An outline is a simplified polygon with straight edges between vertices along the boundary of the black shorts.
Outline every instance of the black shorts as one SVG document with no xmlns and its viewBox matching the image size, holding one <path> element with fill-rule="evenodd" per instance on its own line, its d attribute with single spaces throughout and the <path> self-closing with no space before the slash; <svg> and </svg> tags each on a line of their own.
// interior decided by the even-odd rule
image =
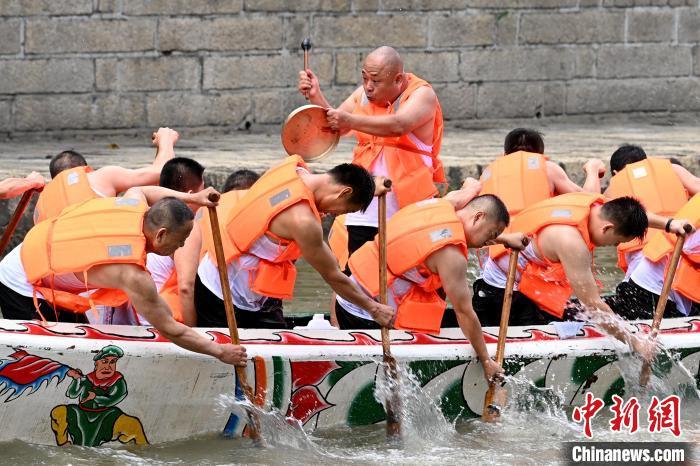
<svg viewBox="0 0 700 466">
<path fill-rule="evenodd" d="M 341 330 L 349 330 L 358 329 L 362 330 L 381 329 L 381 326 L 371 319 L 365 319 L 354 315 L 344 309 L 336 299 L 335 304 L 335 312 L 338 325 Z"/>
<path fill-rule="evenodd" d="M 33 298 L 24 296 L 20 294 L 0 283 L 0 308 L 3 318 L 15 320 L 41 320 L 42 318 L 36 310 Z M 38 299 L 38 303 L 40 312 L 47 321 L 53 321 L 73 323 L 88 323 L 85 314 L 62 310 L 59 308 L 54 310 L 53 306 L 44 300 Z"/>
<path fill-rule="evenodd" d="M 350 255 L 358 249 L 365 243 L 374 239 L 378 232 L 378 227 L 360 226 L 351 225 L 346 227 L 348 232 L 348 253 Z"/>
<path fill-rule="evenodd" d="M 198 327 L 228 327 L 225 309 L 224 301 L 220 299 L 205 286 L 197 274 L 195 282 L 194 302 L 196 310 Z M 282 306 L 282 300 L 274 298 L 268 298 L 259 311 L 248 311 L 234 307 L 237 326 L 241 328 L 257 328 L 286 329 L 287 325 L 283 315 Z"/>
<path fill-rule="evenodd" d="M 518 291 L 514 291 L 511 306 L 509 326 L 545 325 L 554 321 L 573 320 L 577 310 L 575 301 L 568 303 L 562 320 L 541 309 L 530 299 Z M 486 283 L 483 279 L 477 279 L 472 286 L 474 292 L 472 301 L 473 307 L 480 321 L 483 326 L 499 326 L 502 310 L 505 289 L 496 287 Z"/>
<path fill-rule="evenodd" d="M 614 312 L 628 320 L 643 319 L 652 319 L 660 296 L 641 287 L 630 279 L 629 281 L 618 284 L 616 288 L 616 295 L 607 300 L 608 305 L 612 308 Z M 664 318 L 681 317 L 685 317 L 677 308 L 673 301 L 668 300 L 665 307 Z M 698 315 L 700 310 L 697 305 L 694 305 L 689 315 Z"/>
</svg>

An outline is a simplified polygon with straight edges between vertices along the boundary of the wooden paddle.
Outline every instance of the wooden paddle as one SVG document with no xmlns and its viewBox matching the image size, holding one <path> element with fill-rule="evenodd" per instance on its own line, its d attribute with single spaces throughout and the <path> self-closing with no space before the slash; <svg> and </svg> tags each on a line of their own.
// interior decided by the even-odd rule
<svg viewBox="0 0 700 466">
<path fill-rule="evenodd" d="M 654 313 L 650 335 L 654 339 L 656 338 L 663 316 L 671 289 L 677 267 L 682 251 L 685 240 L 685 236 L 678 236 L 664 280 L 661 294 Z M 646 387 L 651 375 L 651 362 L 644 361 L 640 375 L 640 379 L 639 383 L 641 387 Z M 684 228 L 687 234 L 693 229 L 687 223 Z"/>
<path fill-rule="evenodd" d="M 208 209 L 213 237 L 217 265 L 224 301 L 226 316 L 232 344 L 239 345 L 240 341 L 237 326 L 228 278 L 217 211 L 215 207 L 208 206 Z M 262 440 L 260 434 L 260 422 L 256 412 L 252 408 L 248 408 L 247 411 L 249 419 L 248 425 L 251 439 L 256 443 L 260 444 Z M 254 394 L 247 381 L 247 375 L 244 368 L 239 366 L 235 366 L 236 375 L 246 398 L 252 405 L 254 402 Z M 220 196 L 217 192 L 209 195 L 210 202 L 218 202 Z"/>
<path fill-rule="evenodd" d="M 305 73 L 309 66 L 309 61 L 308 57 L 309 51 L 311 47 L 311 41 L 310 37 L 306 37 L 301 43 L 301 47 L 303 51 L 304 68 Z M 306 99 L 309 100 L 309 96 L 308 91 L 305 96 Z"/>
<path fill-rule="evenodd" d="M 502 309 L 496 355 L 496 363 L 503 366 L 505 345 L 507 334 L 514 286 L 518 260 L 519 250 L 511 250 L 509 261 L 509 267 Z M 490 383 L 484 399 L 484 406 L 482 414 L 482 420 L 486 422 L 494 422 L 499 419 L 501 410 L 505 404 L 507 396 L 506 389 L 500 384 L 500 380 L 492 380 Z"/>
<path fill-rule="evenodd" d="M 0 241 L 0 255 L 2 255 L 10 242 L 16 228 L 33 195 L 38 190 L 34 189 L 24 192 L 14 212 Z"/>
<path fill-rule="evenodd" d="M 396 382 L 392 394 L 386 401 L 386 419 L 387 435 L 390 438 L 398 438 L 401 434 L 401 426 L 400 419 L 397 413 L 400 409 L 400 405 L 397 388 L 398 382 L 398 376 L 395 358 L 392 356 L 390 348 L 390 336 L 388 327 L 382 327 L 381 331 L 383 355 L 383 360 L 385 364 L 385 372 L 388 379 Z M 379 249 L 379 271 L 380 303 L 386 305 L 388 301 L 387 278 L 387 267 L 386 194 L 382 194 L 378 199 Z M 391 180 L 385 180 L 383 185 L 387 188 L 391 187 Z"/>
</svg>

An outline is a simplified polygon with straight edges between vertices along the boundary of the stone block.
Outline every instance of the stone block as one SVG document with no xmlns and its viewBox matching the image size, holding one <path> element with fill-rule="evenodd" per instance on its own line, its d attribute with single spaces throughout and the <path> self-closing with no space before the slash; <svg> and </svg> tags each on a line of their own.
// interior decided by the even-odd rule
<svg viewBox="0 0 700 466">
<path fill-rule="evenodd" d="M 294 15 L 296 16 L 286 17 L 283 19 L 284 23 L 285 37 L 284 45 L 286 49 L 292 52 L 301 52 L 301 43 L 305 38 L 310 36 L 311 21 L 311 17 L 304 15 Z M 312 47 L 310 51 L 310 56 L 316 52 L 316 45 L 312 39 Z"/>
<path fill-rule="evenodd" d="M 281 17 L 256 17 L 252 18 L 230 17 L 211 19 L 177 18 L 161 19 L 159 33 L 160 50 L 167 51 L 179 50 L 184 51 L 209 50 L 259 50 L 280 49 L 282 45 L 282 38 L 283 26 Z"/>
<path fill-rule="evenodd" d="M 435 91 L 442 108 L 445 120 L 456 120 L 471 119 L 476 116 L 476 94 L 477 86 L 473 84 L 450 83 L 452 84 L 440 85 L 435 87 Z"/>
<path fill-rule="evenodd" d="M 687 46 L 676 46 L 651 44 L 640 47 L 616 45 L 610 46 L 602 46 L 598 52 L 597 78 L 624 78 L 647 77 L 686 76 L 690 73 L 692 59 L 691 48 Z"/>
<path fill-rule="evenodd" d="M 427 43 L 427 20 L 424 15 L 404 14 L 406 15 L 352 15 L 335 17 L 317 16 L 314 21 L 313 38 L 325 47 L 377 47 L 381 45 L 390 45 L 396 47 L 425 47 Z"/>
<path fill-rule="evenodd" d="M 628 13 L 628 42 L 672 42 L 674 33 L 674 12 L 670 10 L 656 11 L 640 11 L 630 10 Z"/>
<path fill-rule="evenodd" d="M 603 0 L 602 5 L 604 7 L 628 7 L 635 6 L 635 3 L 648 3 L 648 0 L 644 2 L 639 2 L 639 0 Z"/>
<path fill-rule="evenodd" d="M 352 0 L 352 11 L 377 11 L 380 9 L 379 0 Z"/>
<path fill-rule="evenodd" d="M 517 26 L 518 20 L 517 15 L 512 12 L 506 11 L 502 11 L 495 14 L 496 26 L 495 44 L 501 46 L 511 46 L 516 44 L 517 34 Z"/>
<path fill-rule="evenodd" d="M 9 100 L 0 100 L 0 132 L 9 132 L 11 129 L 10 125 L 11 123 L 11 116 L 12 102 Z"/>
<path fill-rule="evenodd" d="M 81 95 L 52 95 L 30 96 L 17 96 L 15 100 L 15 129 L 22 131 L 36 131 L 56 129 L 81 128 L 89 128 L 92 116 L 92 96 L 88 94 Z"/>
<path fill-rule="evenodd" d="M 123 4 L 123 12 L 127 15 L 176 15 L 191 14 L 195 15 L 216 14 L 229 14 L 241 12 L 243 0 L 151 0 L 147 1 L 139 0 L 122 0 Z"/>
<path fill-rule="evenodd" d="M 404 61 L 404 67 L 405 71 L 413 73 L 422 78 L 430 82 L 446 82 L 459 80 L 459 73 L 458 69 L 459 55 L 457 52 L 422 52 L 412 53 L 408 52 L 401 55 Z"/>
<path fill-rule="evenodd" d="M 519 31 L 520 44 L 553 44 L 622 42 L 624 38 L 624 26 L 625 18 L 623 12 L 615 12 L 595 10 L 583 10 L 575 13 L 541 13 L 523 14 Z"/>
<path fill-rule="evenodd" d="M 542 116 L 544 99 L 543 85 L 539 83 L 486 83 L 479 86 L 477 93 L 477 117 L 482 118 L 503 119 L 501 118 L 529 118 Z"/>
<path fill-rule="evenodd" d="M 0 16 L 21 16 L 44 15 L 73 15 L 88 14 L 92 13 L 93 5 L 93 0 L 6 0 L 0 2 Z"/>
<path fill-rule="evenodd" d="M 287 0 L 283 1 L 277 0 L 245 0 L 244 7 L 246 11 L 286 12 L 297 12 L 301 11 L 316 12 L 346 12 L 351 10 L 351 0 Z"/>
<path fill-rule="evenodd" d="M 565 111 L 566 95 L 566 89 L 564 83 L 546 83 L 543 87 L 543 116 L 563 115 Z"/>
<path fill-rule="evenodd" d="M 494 42 L 495 27 L 496 21 L 493 15 L 439 15 L 435 16 L 431 16 L 429 25 L 431 37 L 431 47 L 469 46 L 490 45 Z"/>
<path fill-rule="evenodd" d="M 286 56 L 277 55 L 273 56 L 214 57 L 204 59 L 204 74 L 203 85 L 205 89 L 234 89 L 256 87 L 279 87 L 296 86 L 299 71 L 304 65 L 300 56 Z M 328 54 L 314 54 L 313 68 L 322 86 L 330 84 L 333 76 L 332 56 Z"/>
<path fill-rule="evenodd" d="M 96 8 L 96 12 L 103 13 L 117 13 L 121 12 L 121 0 L 97 0 Z"/>
<path fill-rule="evenodd" d="M 15 54 L 19 53 L 21 48 L 20 37 L 20 29 L 21 21 L 18 19 L 11 19 L 7 20 L 0 20 L 0 54 Z"/>
<path fill-rule="evenodd" d="M 567 114 L 592 114 L 617 112 L 680 111 L 691 111 L 700 109 L 700 86 L 697 79 L 691 78 L 669 78 L 665 79 L 641 79 L 607 80 L 572 82 L 567 85 L 567 93 L 566 106 Z"/>
<path fill-rule="evenodd" d="M 468 0 L 382 0 L 382 10 L 388 11 L 393 10 L 405 11 L 428 10 L 433 10 L 462 9 L 467 8 Z"/>
<path fill-rule="evenodd" d="M 0 94 L 47 93 L 84 92 L 93 90 L 94 80 L 94 70 L 92 60 L 88 59 L 68 59 L 28 60 L 6 60 L 1 62 L 0 69 Z"/>
<path fill-rule="evenodd" d="M 89 128 L 101 129 L 102 128 L 130 128 L 143 127 L 146 120 L 145 107 L 145 95 L 128 95 L 111 94 L 107 95 L 101 95 L 94 99 L 92 116 L 90 121 Z"/>
<path fill-rule="evenodd" d="M 462 52 L 461 56 L 460 73 L 463 79 L 467 81 L 501 81 L 569 79 L 577 73 L 577 67 L 580 51 L 575 48 L 544 48 L 537 48 L 490 49 Z"/>
<path fill-rule="evenodd" d="M 154 49 L 155 43 L 156 19 L 143 19 L 115 20 L 93 19 L 53 18 L 49 20 L 43 19 L 31 19 L 26 22 L 26 40 L 25 49 L 27 53 L 95 52 L 144 51 Z"/>
<path fill-rule="evenodd" d="M 358 85 L 362 82 L 361 73 L 362 58 L 359 53 L 353 52 L 336 52 L 336 66 L 335 83 L 340 84 L 354 84 Z"/>
<path fill-rule="evenodd" d="M 555 9 L 576 7 L 578 3 L 578 0 L 468 0 L 466 6 L 469 8 L 507 8 L 511 9 L 520 8 L 555 8 Z"/>
<path fill-rule="evenodd" d="M 574 48 L 575 59 L 575 68 L 574 77 L 582 78 L 585 77 L 593 77 L 596 66 L 596 52 L 593 48 L 586 46 Z"/>
<path fill-rule="evenodd" d="M 169 126 L 180 127 L 211 126 L 220 126 L 239 127 L 251 111 L 251 103 L 248 94 L 205 94 L 173 93 L 159 93 L 149 95 L 147 99 L 147 121 L 149 127 Z"/>
<path fill-rule="evenodd" d="M 136 58 L 96 59 L 96 84 L 98 90 L 130 91 L 195 89 L 199 87 L 201 72 L 200 59 L 193 57 L 160 57 L 156 58 Z"/>
<path fill-rule="evenodd" d="M 678 37 L 678 43 L 696 43 L 700 42 L 700 9 L 694 8 L 692 9 L 683 9 L 679 10 Z"/>
<path fill-rule="evenodd" d="M 286 117 L 283 110 L 283 104 L 284 102 L 282 93 L 278 91 L 272 91 L 268 92 L 253 93 L 252 97 L 254 109 L 254 122 L 261 124 L 270 124 L 281 123 Z"/>
<path fill-rule="evenodd" d="M 700 76 L 700 47 L 694 47 L 694 60 L 693 58 L 694 67 L 693 72 L 695 76 Z"/>
<path fill-rule="evenodd" d="M 580 0 L 579 2 L 579 6 L 580 8 L 591 7 L 597 7 L 601 5 L 601 0 Z"/>
</svg>

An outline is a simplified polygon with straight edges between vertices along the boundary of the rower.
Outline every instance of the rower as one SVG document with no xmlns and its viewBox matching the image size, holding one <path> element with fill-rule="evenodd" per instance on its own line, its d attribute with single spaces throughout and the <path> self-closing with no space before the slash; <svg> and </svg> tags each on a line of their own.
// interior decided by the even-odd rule
<svg viewBox="0 0 700 466">
<path fill-rule="evenodd" d="M 196 325 L 196 316 L 193 303 L 193 288 L 199 256 L 197 250 L 193 255 L 186 247 L 180 247 L 171 256 L 164 256 L 153 253 L 147 255 L 146 267 L 152 278 L 159 294 L 166 301 L 176 320 L 191 327 Z M 159 186 L 182 193 L 198 193 L 204 189 L 203 166 L 193 159 L 182 157 L 175 157 L 164 164 L 160 176 Z M 102 310 L 99 323 L 119 325 L 149 325 L 148 320 L 136 311 L 132 305 L 128 304 L 123 308 L 109 308 Z M 185 244 L 192 238 L 200 235 L 196 222 Z M 197 211 L 198 205 L 189 205 L 193 211 Z"/>
<path fill-rule="evenodd" d="M 583 187 L 579 186 L 570 179 L 562 167 L 548 159 L 544 154 L 545 147 L 542 134 L 532 129 L 516 128 L 506 135 L 504 146 L 504 156 L 497 159 L 484 169 L 480 178 L 483 187 L 482 194 L 495 194 L 507 205 L 510 215 L 516 215 L 525 208 L 537 202 L 556 195 L 582 191 L 600 194 L 600 178 L 605 172 L 604 163 L 598 159 L 590 159 L 583 166 L 586 177 Z"/>
<path fill-rule="evenodd" d="M 338 108 L 333 108 L 321 91 L 317 77 L 310 69 L 300 71 L 298 89 L 304 95 L 308 96 L 311 103 L 327 108 L 328 126 L 344 135 L 352 131 L 358 141 L 353 153 L 353 163 L 362 166 L 376 176 L 389 177 L 393 183 L 392 190 L 387 196 L 387 219 L 402 207 L 429 198 L 446 191 L 446 181 L 442 164 L 438 156 L 442 140 L 443 126 L 442 111 L 435 92 L 429 83 L 413 74 L 404 72 L 403 62 L 397 51 L 391 47 L 383 46 L 372 51 L 365 59 L 362 70 L 363 85 L 355 90 Z M 365 211 L 347 214 L 344 224 L 348 231 L 347 250 L 351 253 L 367 241 L 372 240 L 378 231 L 377 214 L 376 198 Z M 344 251 L 337 251 L 338 256 L 345 255 Z"/>
<path fill-rule="evenodd" d="M 693 195 L 700 191 L 700 178 L 696 177 L 683 167 L 663 158 L 650 158 L 640 146 L 626 144 L 619 147 L 611 156 L 610 163 L 612 177 L 605 193 L 607 197 L 613 198 L 627 196 L 635 197 L 643 203 L 646 209 L 659 215 L 669 217 L 674 215 L 688 200 L 688 195 Z M 618 248 L 618 266 L 626 272 L 625 281 L 629 280 L 631 265 L 642 257 L 641 251 L 645 244 L 645 240 L 622 243 Z"/>
<path fill-rule="evenodd" d="M 617 286 L 615 295 L 609 302 L 612 309 L 618 314 L 628 319 L 651 319 L 662 291 L 667 265 L 677 237 L 665 232 L 653 232 L 642 250 L 637 253 L 638 259 L 630 262 L 627 272 L 628 280 L 622 282 Z M 682 317 L 700 314 L 700 234 L 697 230 L 686 238 L 680 260 L 663 317 Z M 700 194 L 696 194 L 673 216 L 686 219 L 696 228 L 700 228 Z"/>
<path fill-rule="evenodd" d="M 182 245 L 192 228 L 194 215 L 185 202 L 211 206 L 208 196 L 214 190 L 208 189 L 196 194 L 184 194 L 158 187 L 143 187 L 127 191 L 123 197 L 94 199 L 66 208 L 58 217 L 38 223 L 27 233 L 25 240 L 0 262 L 0 305 L 5 318 L 27 320 L 35 318 L 51 318 L 55 310 L 64 309 L 80 315 L 96 305 L 117 306 L 129 300 L 165 338 L 189 350 L 213 356 L 226 363 L 245 365 L 246 356 L 245 349 L 239 345 L 218 344 L 173 319 L 167 304 L 158 294 L 150 274 L 145 269 L 146 253 L 151 252 L 168 256 Z M 89 292 L 88 296 L 80 296 L 84 292 Z"/>
<path fill-rule="evenodd" d="M 266 313 L 262 308 L 268 298 L 291 299 L 296 277 L 295 260 L 302 257 L 315 268 L 335 292 L 356 304 L 367 308 L 372 315 L 384 325 L 389 325 L 393 316 L 393 309 L 368 299 L 341 271 L 330 250 L 324 241 L 321 220 L 322 214 L 339 214 L 366 209 L 375 195 L 375 183 L 368 171 L 356 165 L 342 164 L 323 174 L 311 174 L 300 156 L 291 156 L 264 174 L 242 198 L 228 202 L 225 194 L 218 208 L 229 280 L 238 324 L 244 328 L 287 328 L 280 308 Z M 195 288 L 195 304 L 199 326 L 223 326 L 226 321 L 224 306 L 209 223 L 206 213 L 201 220 L 203 243 L 206 253 L 199 266 Z M 381 188 L 376 194 L 381 194 L 385 188 Z"/>
<path fill-rule="evenodd" d="M 501 368 L 488 356 L 479 321 L 472 307 L 470 290 L 466 281 L 468 264 L 468 248 L 478 248 L 495 242 L 504 243 L 519 249 L 523 248 L 524 234 L 512 234 L 507 237 L 499 237 L 510 221 L 506 206 L 494 195 L 475 196 L 472 192 L 466 200 L 461 192 L 451 192 L 443 199 L 424 200 L 400 209 L 387 223 L 387 258 L 389 303 L 396 311 L 395 328 L 436 334 L 440 332 L 441 323 L 446 305 L 438 290 L 442 288 L 455 309 L 459 326 L 484 364 L 484 375 L 488 381 Z M 379 290 L 378 239 L 365 244 L 349 257 L 351 279 L 360 286 L 366 295 L 378 300 Z M 379 327 L 370 314 L 362 308 L 341 297 L 336 298 L 336 317 L 341 329 L 371 329 Z"/>
<path fill-rule="evenodd" d="M 19 196 L 32 189 L 40 189 L 44 187 L 45 181 L 43 177 L 37 172 L 32 172 L 24 178 L 7 178 L 1 181 L 0 182 L 0 199 L 10 199 Z"/>
<path fill-rule="evenodd" d="M 152 135 L 152 141 L 157 149 L 155 160 L 150 166 L 137 169 L 128 169 L 117 166 L 106 166 L 96 170 L 92 170 L 83 156 L 72 150 L 61 152 L 52 158 L 49 168 L 52 179 L 45 187 L 38 199 L 34 213 L 34 223 L 57 216 L 66 207 L 90 199 L 116 196 L 132 187 L 158 184 L 161 170 L 164 164 L 174 156 L 174 146 L 179 137 L 177 132 L 169 128 L 161 128 Z"/>
<path fill-rule="evenodd" d="M 646 212 L 638 200 L 628 197 L 608 200 L 602 196 L 589 193 L 569 193 L 539 202 L 525 209 L 514 220 L 510 228 L 535 238 L 520 255 L 519 269 L 523 272 L 517 275 L 510 319 L 511 325 L 533 325 L 575 318 L 581 306 L 595 319 L 608 320 L 612 310 L 601 297 L 592 271 L 594 247 L 614 246 L 634 238 L 643 238 L 648 227 L 664 228 L 667 219 Z M 473 298 L 474 307 L 483 325 L 493 325 L 499 322 L 508 266 L 508 255 L 495 259 L 488 258 L 483 273 L 484 286 Z M 600 325 L 617 338 L 632 344 L 633 348 L 645 357 L 651 357 L 653 349 L 647 340 L 627 335 L 616 324 L 606 322 Z M 686 221 L 674 220 L 669 223 L 669 231 L 682 233 Z M 568 301 L 573 292 L 581 304 L 576 306 Z"/>
<path fill-rule="evenodd" d="M 235 171 L 228 176 L 223 186 L 222 193 L 225 193 L 231 191 L 246 191 L 260 178 L 259 174 L 251 170 L 245 169 L 242 169 Z"/>
</svg>

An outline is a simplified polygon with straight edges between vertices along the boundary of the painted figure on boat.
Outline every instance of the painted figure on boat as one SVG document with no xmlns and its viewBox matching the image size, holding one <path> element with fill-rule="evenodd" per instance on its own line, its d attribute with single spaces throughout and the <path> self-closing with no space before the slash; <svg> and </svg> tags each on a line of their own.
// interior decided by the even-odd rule
<svg viewBox="0 0 700 466">
<path fill-rule="evenodd" d="M 141 421 L 136 417 L 125 414 L 117 405 L 123 401 L 129 393 L 124 375 L 117 370 L 117 361 L 125 355 L 122 349 L 114 345 L 107 345 L 94 356 L 94 371 L 85 375 L 78 369 L 70 369 L 66 374 L 73 379 L 66 393 L 67 397 L 78 400 L 78 404 L 58 405 L 51 410 L 51 427 L 55 435 L 57 446 L 72 444 L 91 447 L 114 441 L 125 443 L 133 442 L 138 445 L 148 444 Z"/>
</svg>

